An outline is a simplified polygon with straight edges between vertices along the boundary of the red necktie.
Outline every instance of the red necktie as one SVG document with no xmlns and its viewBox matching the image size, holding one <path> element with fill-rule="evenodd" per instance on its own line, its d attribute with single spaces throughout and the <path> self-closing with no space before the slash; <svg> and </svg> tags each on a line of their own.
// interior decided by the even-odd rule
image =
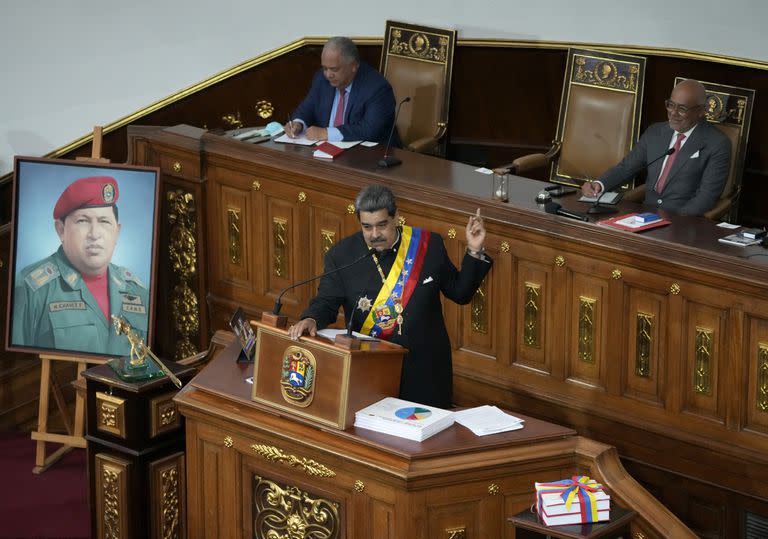
<svg viewBox="0 0 768 539">
<path fill-rule="evenodd" d="M 660 193 L 663 191 L 671 169 L 681 148 L 681 144 L 686 135 L 682 133 L 678 133 L 673 147 L 675 152 L 668 156 L 666 163 L 665 163 L 661 174 L 656 184 L 655 192 Z"/>
<path fill-rule="evenodd" d="M 334 119 L 333 123 L 333 127 L 338 127 L 344 124 L 344 119 L 345 95 L 346 93 L 344 88 L 339 88 L 339 98 Z"/>
</svg>

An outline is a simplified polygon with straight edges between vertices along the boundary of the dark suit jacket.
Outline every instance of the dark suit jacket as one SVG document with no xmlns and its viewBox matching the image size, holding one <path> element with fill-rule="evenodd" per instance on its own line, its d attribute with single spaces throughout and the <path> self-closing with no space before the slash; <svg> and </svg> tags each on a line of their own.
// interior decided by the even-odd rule
<svg viewBox="0 0 768 539">
<path fill-rule="evenodd" d="M 688 140 L 683 145 L 676 159 L 661 193 L 656 191 L 655 186 L 663 165 L 663 158 L 647 167 L 647 174 L 645 204 L 683 214 L 700 215 L 712 209 L 723 190 L 730 170 L 731 142 L 720 130 L 705 121 L 700 121 Z M 602 175 L 600 179 L 606 190 L 614 189 L 645 170 L 646 166 L 668 149 L 673 132 L 667 121 L 650 125 L 631 152 L 617 165 Z"/>
<path fill-rule="evenodd" d="M 390 340 L 409 349 L 409 353 L 405 356 L 401 375 L 400 398 L 439 407 L 450 407 L 452 400 L 452 370 L 451 347 L 443 316 L 440 293 L 460 304 L 469 303 L 482 280 L 490 270 L 493 261 L 482 261 L 466 254 L 459 272 L 450 260 L 442 239 L 438 234 L 431 233 L 419 281 L 403 313 L 402 335 L 395 330 Z M 358 332 L 369 313 L 362 314 L 356 307 L 360 297 L 366 296 L 373 301 L 382 285 L 381 279 L 373 260 L 369 257 L 349 268 L 321 278 L 317 295 L 300 318 L 314 318 L 321 329 L 336 321 L 339 306 L 343 306 L 347 325 L 350 317 L 354 313 L 352 328 Z M 344 239 L 327 252 L 325 259 L 325 271 L 348 264 L 366 253 L 368 249 L 360 232 Z M 395 257 L 394 250 L 389 250 L 378 257 L 383 270 L 387 276 Z"/>
<path fill-rule="evenodd" d="M 387 80 L 377 71 L 367 64 L 361 62 L 352 84 L 346 109 L 344 124 L 338 128 L 346 141 L 362 140 L 375 141 L 386 145 L 395 117 L 395 100 L 393 91 Z M 325 78 L 321 69 L 315 74 L 308 94 L 295 112 L 294 117 L 302 120 L 309 126 L 327 127 L 336 91 Z M 392 145 L 399 147 L 400 142 L 395 129 Z"/>
</svg>

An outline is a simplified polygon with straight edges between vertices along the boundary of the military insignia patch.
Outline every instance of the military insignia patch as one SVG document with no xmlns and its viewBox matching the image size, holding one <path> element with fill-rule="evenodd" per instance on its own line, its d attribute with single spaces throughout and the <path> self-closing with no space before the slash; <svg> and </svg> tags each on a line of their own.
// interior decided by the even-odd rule
<svg viewBox="0 0 768 539">
<path fill-rule="evenodd" d="M 115 195 L 115 191 L 114 187 L 111 183 L 107 183 L 102 186 L 102 198 L 105 204 L 110 204 L 114 201 Z"/>
<path fill-rule="evenodd" d="M 139 305 L 127 303 L 122 303 L 122 311 L 127 312 L 141 314 L 146 314 L 146 309 L 143 305 Z"/>
<path fill-rule="evenodd" d="M 47 262 L 36 268 L 25 277 L 25 282 L 32 290 L 36 290 L 50 281 L 60 275 L 60 273 L 56 265 L 51 262 Z"/>
<path fill-rule="evenodd" d="M 142 304 L 141 297 L 135 294 L 123 293 L 121 291 L 122 300 L 123 304 L 129 304 L 140 305 Z"/>
<path fill-rule="evenodd" d="M 285 349 L 284 353 L 280 385 L 283 398 L 287 402 L 300 407 L 306 407 L 311 403 L 314 395 L 314 386 L 316 375 L 316 360 L 309 350 L 296 346 L 290 346 Z"/>
<path fill-rule="evenodd" d="M 56 312 L 66 310 L 86 310 L 86 303 L 83 301 L 63 301 L 61 302 L 57 302 L 49 303 L 49 310 L 52 312 Z"/>
</svg>

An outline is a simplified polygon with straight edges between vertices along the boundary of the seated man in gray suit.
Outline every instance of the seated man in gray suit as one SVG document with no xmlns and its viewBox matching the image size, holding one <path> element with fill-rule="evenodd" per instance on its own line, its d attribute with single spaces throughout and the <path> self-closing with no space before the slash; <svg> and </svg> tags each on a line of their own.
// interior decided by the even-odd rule
<svg viewBox="0 0 768 539">
<path fill-rule="evenodd" d="M 647 129 L 631 152 L 617 165 L 607 171 L 596 181 L 584 183 L 582 187 L 583 195 L 596 197 L 605 190 L 613 190 L 647 168 L 646 187 L 644 204 L 682 214 L 700 215 L 713 208 L 725 185 L 730 170 L 731 142 L 721 131 L 705 120 L 706 90 L 700 82 L 688 79 L 675 86 L 669 99 L 665 100 L 668 122 L 655 123 Z"/>
</svg>

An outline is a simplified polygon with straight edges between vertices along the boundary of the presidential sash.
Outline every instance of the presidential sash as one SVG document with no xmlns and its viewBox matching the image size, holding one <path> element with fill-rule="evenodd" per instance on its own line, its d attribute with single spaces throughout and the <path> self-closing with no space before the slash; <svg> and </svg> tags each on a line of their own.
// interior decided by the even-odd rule
<svg viewBox="0 0 768 539">
<path fill-rule="evenodd" d="M 423 265 L 431 232 L 403 225 L 402 229 L 401 240 L 394 262 L 385 280 L 361 329 L 361 333 L 368 334 L 378 338 L 387 339 L 394 333 L 396 326 L 400 331 L 403 321 L 403 312 L 418 282 Z"/>
</svg>

